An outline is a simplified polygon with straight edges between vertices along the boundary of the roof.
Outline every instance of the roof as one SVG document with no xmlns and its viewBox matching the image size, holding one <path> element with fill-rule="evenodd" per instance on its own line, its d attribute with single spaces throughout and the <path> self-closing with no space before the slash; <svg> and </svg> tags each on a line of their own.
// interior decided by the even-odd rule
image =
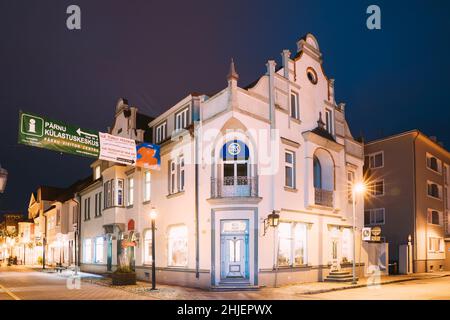
<svg viewBox="0 0 450 320">
<path fill-rule="evenodd" d="M 47 186 L 41 186 L 40 189 L 41 196 L 41 200 L 55 200 L 59 195 L 65 191 L 65 189 L 63 188 Z"/>
<path fill-rule="evenodd" d="M 319 127 L 317 127 L 310 132 L 312 132 L 318 135 L 331 141 L 336 142 L 333 136 L 326 130 L 318 126 Z"/>
<path fill-rule="evenodd" d="M 152 141 L 152 132 L 149 127 L 148 125 L 151 121 L 155 119 L 154 117 L 148 116 L 144 114 L 137 112 L 136 117 L 136 128 L 144 130 L 144 141 Z"/>
<path fill-rule="evenodd" d="M 86 187 L 93 182 L 93 178 L 91 174 L 85 178 L 77 181 L 67 188 L 57 197 L 54 200 L 61 202 L 64 202 L 74 197 L 74 194 L 80 191 Z"/>
</svg>

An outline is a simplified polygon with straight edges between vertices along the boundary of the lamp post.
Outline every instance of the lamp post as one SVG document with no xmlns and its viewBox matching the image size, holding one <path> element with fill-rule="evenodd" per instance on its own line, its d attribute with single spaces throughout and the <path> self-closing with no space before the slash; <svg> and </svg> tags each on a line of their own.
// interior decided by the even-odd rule
<svg viewBox="0 0 450 320">
<path fill-rule="evenodd" d="M 276 238 L 275 229 L 278 228 L 280 215 L 274 210 L 272 210 L 272 212 L 268 215 L 266 219 L 264 219 L 264 232 L 263 236 L 265 236 L 269 227 L 272 227 L 274 230 L 274 242 L 273 240 L 274 245 L 275 267 L 275 280 L 274 287 L 277 287 L 278 265 L 278 257 L 279 253 L 277 240 Z"/>
<path fill-rule="evenodd" d="M 155 254 L 155 241 L 156 243 L 155 234 L 155 222 L 157 215 L 156 208 L 152 207 L 150 214 L 151 223 L 152 237 L 152 286 L 151 290 L 156 290 L 156 273 Z"/>
<path fill-rule="evenodd" d="M 365 189 L 365 185 L 360 182 L 358 182 L 353 184 L 352 191 L 352 205 L 353 217 L 352 221 L 353 227 L 353 251 L 352 276 L 352 284 L 357 284 L 356 275 L 356 195 L 364 193 Z"/>
<path fill-rule="evenodd" d="M 8 174 L 7 170 L 1 167 L 1 164 L 0 167 L 0 193 L 3 193 L 6 187 L 7 180 Z"/>
</svg>

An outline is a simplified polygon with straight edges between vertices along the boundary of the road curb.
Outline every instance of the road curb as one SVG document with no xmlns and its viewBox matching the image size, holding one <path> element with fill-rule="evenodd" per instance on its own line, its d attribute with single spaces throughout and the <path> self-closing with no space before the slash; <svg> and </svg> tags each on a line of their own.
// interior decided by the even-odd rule
<svg viewBox="0 0 450 320">
<path fill-rule="evenodd" d="M 412 281 L 417 280 L 423 280 L 441 278 L 446 277 L 450 277 L 450 273 L 445 275 L 441 275 L 426 277 L 427 278 L 419 277 L 415 277 L 404 279 L 392 280 L 380 283 L 368 284 L 351 285 L 343 287 L 332 288 L 326 289 L 312 290 L 296 294 L 299 295 L 311 295 L 323 293 L 353 289 L 365 287 L 369 287 L 389 284 L 396 283 Z"/>
</svg>

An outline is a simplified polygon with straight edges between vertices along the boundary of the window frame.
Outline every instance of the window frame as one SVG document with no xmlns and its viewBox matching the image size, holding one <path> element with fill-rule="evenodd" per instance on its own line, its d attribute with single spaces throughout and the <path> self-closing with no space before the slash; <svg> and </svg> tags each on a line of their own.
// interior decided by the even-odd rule
<svg viewBox="0 0 450 320">
<path fill-rule="evenodd" d="M 280 264 L 279 257 L 281 256 L 277 255 L 277 266 L 284 268 L 291 268 L 304 266 L 308 266 L 308 247 L 309 243 L 308 238 L 309 234 L 308 229 L 309 231 L 308 223 L 297 221 L 289 221 L 283 220 L 285 221 L 280 221 L 280 224 L 288 224 L 290 232 L 290 237 L 284 238 L 284 240 L 287 240 L 289 244 L 289 264 Z M 296 252 L 298 243 L 302 241 L 300 240 L 304 240 L 303 257 L 303 264 L 296 263 L 296 257 L 297 259 Z M 303 225 L 305 233 L 304 239 L 297 239 L 295 231 L 298 225 Z M 281 244 L 280 233 L 276 236 L 278 237 L 278 243 Z"/>
<path fill-rule="evenodd" d="M 295 189 L 296 187 L 296 161 L 295 152 L 290 150 L 284 150 L 285 160 L 285 165 L 284 163 L 285 171 L 285 182 L 284 186 L 291 189 Z M 286 172 L 287 168 L 291 168 L 291 173 L 292 185 L 288 185 L 287 180 L 287 176 Z M 292 163 L 287 162 L 286 159 L 286 155 L 289 154 L 290 154 L 292 158 Z"/>
<path fill-rule="evenodd" d="M 371 169 L 379 169 L 384 168 L 384 150 L 375 152 L 365 155 L 365 158 L 368 158 L 368 168 Z M 381 154 L 381 160 L 382 162 L 381 166 L 376 166 L 378 167 L 372 166 L 372 163 L 371 158 L 373 158 L 373 163 L 375 166 L 375 157 L 379 154 Z"/>
<path fill-rule="evenodd" d="M 134 204 L 134 177 L 132 176 L 128 177 L 127 178 L 127 199 L 126 204 L 127 202 L 127 207 L 132 207 Z"/>
<path fill-rule="evenodd" d="M 428 237 L 428 243 L 427 248 L 429 253 L 436 253 L 434 254 L 444 253 L 445 251 L 445 245 L 444 240 L 442 237 L 430 236 L 432 237 Z M 438 246 L 437 250 L 433 250 L 432 245 L 432 240 L 438 240 Z"/>
<path fill-rule="evenodd" d="M 334 134 L 333 131 L 334 133 L 333 111 L 330 109 L 326 107 L 325 108 L 325 127 L 326 131 L 332 135 Z"/>
<path fill-rule="evenodd" d="M 179 164 L 178 167 L 178 192 L 181 192 L 185 190 L 185 160 L 183 155 L 181 155 L 178 159 Z"/>
<path fill-rule="evenodd" d="M 426 152 L 426 158 L 425 156 L 426 165 L 427 169 L 437 174 L 442 175 L 444 166 L 442 160 L 438 158 L 432 154 L 428 152 Z M 432 158 L 436 159 L 437 170 L 434 170 L 431 166 L 429 162 L 430 159 L 434 159 Z"/>
<path fill-rule="evenodd" d="M 290 106 L 289 110 L 289 114 L 291 118 L 298 120 L 300 119 L 299 97 L 299 96 L 298 92 L 291 90 L 290 93 L 290 101 L 289 106 Z M 295 102 L 294 109 L 292 105 L 292 100 L 294 98 Z M 294 115 L 293 113 L 292 111 L 294 111 Z"/>
<path fill-rule="evenodd" d="M 155 129 L 155 143 L 160 143 L 166 139 L 167 135 L 167 120 L 164 121 L 156 126 Z"/>
<path fill-rule="evenodd" d="M 442 185 L 431 180 L 427 180 L 426 191 L 427 196 L 433 199 L 435 199 L 441 201 L 443 200 L 443 189 Z M 430 189 L 429 187 L 433 185 L 436 185 L 437 187 L 438 193 L 438 197 L 435 196 L 429 193 Z"/>
<path fill-rule="evenodd" d="M 169 183 L 168 181 L 169 187 L 169 194 L 175 194 L 177 191 L 176 185 L 177 179 L 176 171 L 177 165 L 175 160 L 170 160 L 169 163 Z"/>
<path fill-rule="evenodd" d="M 186 128 L 190 124 L 189 117 L 189 106 L 186 107 L 179 110 L 181 111 L 176 112 L 175 115 L 175 131 L 178 131 Z M 180 123 L 181 126 L 179 126 L 178 119 L 182 116 L 180 119 L 184 120 L 185 123 Z M 184 122 L 182 121 L 180 120 L 180 122 Z"/>
<path fill-rule="evenodd" d="M 368 189 L 368 193 L 373 197 L 381 197 L 385 195 L 385 183 L 384 179 L 378 179 L 369 183 Z M 376 193 L 377 187 L 376 189 L 377 183 L 381 183 L 380 182 L 382 183 L 383 190 L 382 194 L 378 194 Z"/>
<path fill-rule="evenodd" d="M 430 208 L 428 208 L 427 211 L 427 224 L 435 226 L 443 227 L 444 225 L 443 217 L 443 213 L 442 211 Z M 433 223 L 433 212 L 436 212 L 438 215 L 438 224 Z"/>
<path fill-rule="evenodd" d="M 146 170 L 143 174 L 143 202 L 146 203 L 151 201 L 151 172 L 150 170 Z M 148 180 L 147 178 L 148 176 Z"/>
<path fill-rule="evenodd" d="M 385 208 L 372 208 L 364 210 L 364 225 L 369 226 L 378 226 L 385 225 L 386 221 L 386 212 Z M 376 214 L 380 212 L 380 210 L 381 210 L 383 218 L 383 222 L 381 223 L 377 222 L 377 218 Z M 369 219 L 368 223 L 366 223 L 365 214 L 367 212 L 369 212 Z"/>
<path fill-rule="evenodd" d="M 186 224 L 177 224 L 177 225 L 173 225 L 169 226 L 167 233 L 167 266 L 171 268 L 184 268 L 188 266 L 189 260 L 189 232 Z M 172 258 L 173 254 L 173 249 L 174 245 L 170 241 L 177 240 L 181 240 L 179 239 L 183 239 L 185 243 L 185 250 L 186 260 L 184 264 L 179 264 L 177 265 L 173 264 Z M 181 228 L 185 229 L 185 239 L 184 239 L 180 237 L 175 237 L 171 235 L 172 230 L 177 229 L 177 228 Z"/>
</svg>

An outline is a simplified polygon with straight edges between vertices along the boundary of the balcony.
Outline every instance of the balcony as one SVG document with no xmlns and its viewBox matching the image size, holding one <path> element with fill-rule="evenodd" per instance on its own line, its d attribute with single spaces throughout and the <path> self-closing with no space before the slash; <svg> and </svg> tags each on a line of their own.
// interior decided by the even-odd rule
<svg viewBox="0 0 450 320">
<path fill-rule="evenodd" d="M 333 191 L 331 191 L 315 188 L 315 204 L 318 205 L 332 208 L 333 206 Z"/>
<path fill-rule="evenodd" d="M 231 176 L 232 177 L 211 178 L 211 199 L 224 198 L 236 198 L 251 197 L 258 198 L 258 177 L 239 176 L 235 177 Z"/>
</svg>

